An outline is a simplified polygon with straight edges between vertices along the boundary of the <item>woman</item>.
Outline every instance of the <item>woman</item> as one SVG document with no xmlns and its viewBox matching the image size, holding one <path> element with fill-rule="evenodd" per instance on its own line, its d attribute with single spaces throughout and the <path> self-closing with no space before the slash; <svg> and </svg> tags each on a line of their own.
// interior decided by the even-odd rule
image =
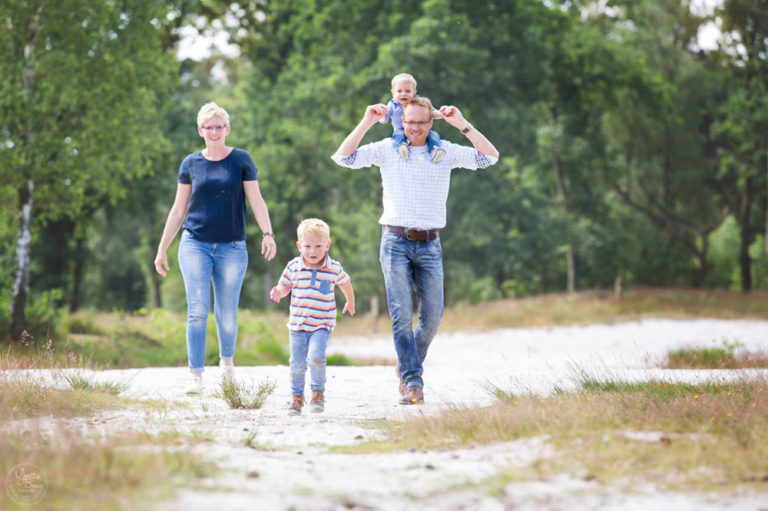
<svg viewBox="0 0 768 511">
<path fill-rule="evenodd" d="M 248 261 L 245 239 L 246 210 L 245 201 L 249 204 L 262 231 L 261 252 L 267 260 L 273 259 L 277 251 L 267 207 L 259 190 L 256 167 L 248 151 L 226 146 L 226 136 L 230 133 L 229 114 L 213 102 L 202 105 L 197 118 L 198 132 L 205 142 L 206 149 L 188 155 L 180 166 L 175 199 L 167 219 L 154 263 L 157 272 L 165 277 L 169 268 L 166 252 L 183 222 L 183 232 L 178 252 L 178 259 L 185 286 L 188 308 L 186 337 L 190 370 L 194 381 L 187 393 L 202 393 L 207 321 L 210 307 L 210 286 L 213 281 L 214 297 L 214 315 L 217 327 L 222 375 L 229 380 L 234 376 L 233 361 L 238 324 L 237 316 L 240 292 Z"/>
</svg>

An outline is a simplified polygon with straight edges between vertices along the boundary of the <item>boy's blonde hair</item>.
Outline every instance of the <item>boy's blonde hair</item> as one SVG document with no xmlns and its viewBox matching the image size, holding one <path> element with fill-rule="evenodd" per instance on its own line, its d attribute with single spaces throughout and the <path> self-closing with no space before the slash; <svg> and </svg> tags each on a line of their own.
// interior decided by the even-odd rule
<svg viewBox="0 0 768 511">
<path fill-rule="evenodd" d="M 405 73 L 401 73 L 395 76 L 394 76 L 391 82 L 391 87 L 395 88 L 394 87 L 396 82 L 405 81 L 410 81 L 413 85 L 415 90 L 417 86 L 416 80 L 411 74 Z"/>
<path fill-rule="evenodd" d="M 198 128 L 202 127 L 207 121 L 216 116 L 217 116 L 221 119 L 225 126 L 229 126 L 230 122 L 229 114 L 220 106 L 213 102 L 210 102 L 203 105 L 199 111 L 197 117 L 197 122 Z"/>
<path fill-rule="evenodd" d="M 297 237 L 301 241 L 305 233 L 311 233 L 323 237 L 330 242 L 330 229 L 327 223 L 320 219 L 316 218 L 309 218 L 302 221 L 297 228 Z"/>
</svg>

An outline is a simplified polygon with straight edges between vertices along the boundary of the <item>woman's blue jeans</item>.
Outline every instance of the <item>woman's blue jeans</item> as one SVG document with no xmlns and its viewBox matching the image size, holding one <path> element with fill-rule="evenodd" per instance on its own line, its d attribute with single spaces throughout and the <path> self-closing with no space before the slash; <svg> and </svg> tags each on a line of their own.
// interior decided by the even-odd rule
<svg viewBox="0 0 768 511">
<path fill-rule="evenodd" d="M 210 309 L 211 291 L 211 282 L 214 290 L 214 316 L 217 327 L 220 357 L 228 361 L 234 357 L 236 340 L 238 329 L 238 306 L 243 280 L 248 263 L 248 256 L 245 241 L 212 243 L 194 240 L 185 229 L 182 235 L 178 253 L 178 259 L 184 282 L 188 306 L 186 338 L 190 371 L 194 373 L 203 373 L 205 363 L 207 322 Z"/>
<path fill-rule="evenodd" d="M 430 241 L 409 241 L 404 236 L 388 231 L 383 231 L 380 249 L 380 262 L 384 277 L 389 312 L 392 321 L 393 337 L 399 365 L 401 377 L 409 387 L 423 387 L 423 363 L 430 344 L 436 334 L 443 315 L 444 301 L 442 251 L 439 237 Z M 418 302 L 418 325 L 413 329 L 413 310 L 412 293 L 415 289 Z"/>
<path fill-rule="evenodd" d="M 324 328 L 314 331 L 289 331 L 290 339 L 290 358 L 291 390 L 293 396 L 304 396 L 305 376 L 309 364 L 310 372 L 310 387 L 312 391 L 324 391 L 326 380 L 326 350 L 330 334 L 329 330 Z"/>
</svg>

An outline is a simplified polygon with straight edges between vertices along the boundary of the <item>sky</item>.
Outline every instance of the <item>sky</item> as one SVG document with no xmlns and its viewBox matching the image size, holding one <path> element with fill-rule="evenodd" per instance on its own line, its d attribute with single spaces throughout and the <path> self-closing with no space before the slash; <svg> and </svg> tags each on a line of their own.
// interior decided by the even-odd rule
<svg viewBox="0 0 768 511">
<path fill-rule="evenodd" d="M 721 34 L 719 19 L 715 22 L 711 22 L 700 28 L 698 36 L 699 44 L 700 48 L 706 50 L 717 49 L 717 41 Z M 691 10 L 695 13 L 701 15 L 711 15 L 716 7 L 722 5 L 722 0 L 691 0 Z"/>
<path fill-rule="evenodd" d="M 236 45 L 229 43 L 229 35 L 225 30 L 220 30 L 210 33 L 202 33 L 195 27 L 187 26 L 180 29 L 180 39 L 177 52 L 177 59 L 182 60 L 189 58 L 196 60 L 201 60 L 211 56 L 214 52 L 218 52 L 228 56 L 235 57 L 239 55 L 239 49 Z"/>
</svg>

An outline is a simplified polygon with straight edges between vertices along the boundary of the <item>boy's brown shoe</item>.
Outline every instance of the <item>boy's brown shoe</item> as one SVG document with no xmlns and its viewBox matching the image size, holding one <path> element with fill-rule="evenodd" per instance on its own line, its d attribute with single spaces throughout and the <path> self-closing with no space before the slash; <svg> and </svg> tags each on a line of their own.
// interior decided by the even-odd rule
<svg viewBox="0 0 768 511">
<path fill-rule="evenodd" d="M 290 406 L 288 411 L 288 415 L 297 416 L 301 414 L 301 411 L 304 404 L 304 400 L 303 396 L 292 396 L 292 402 Z"/>
<path fill-rule="evenodd" d="M 414 386 L 415 387 L 408 387 L 405 393 L 398 402 L 401 404 L 407 405 L 416 404 L 423 404 L 424 402 L 423 392 L 422 388 Z"/>
<path fill-rule="evenodd" d="M 322 413 L 324 410 L 324 391 L 313 391 L 311 400 L 310 405 L 310 411 L 314 413 Z"/>
</svg>

